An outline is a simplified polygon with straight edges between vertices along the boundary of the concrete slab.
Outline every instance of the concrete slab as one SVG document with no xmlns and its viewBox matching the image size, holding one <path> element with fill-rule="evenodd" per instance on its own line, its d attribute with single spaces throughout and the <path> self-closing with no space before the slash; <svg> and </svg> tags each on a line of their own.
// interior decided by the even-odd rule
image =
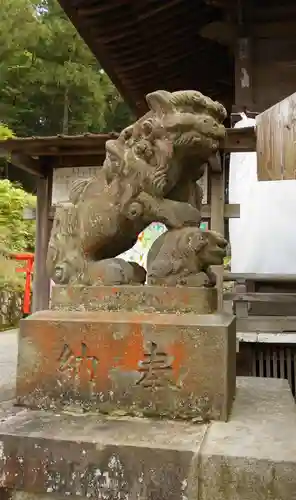
<svg viewBox="0 0 296 500">
<path fill-rule="evenodd" d="M 132 417 L 112 418 L 86 414 L 66 414 L 54 415 L 48 411 L 21 410 L 17 415 L 7 413 L 0 427 L 0 484 L 11 489 L 12 500 L 64 500 L 77 493 L 80 499 L 135 500 L 296 500 L 296 408 L 287 382 L 283 380 L 251 378 L 239 378 L 237 382 L 237 395 L 230 421 L 195 425 L 181 422 L 152 420 Z M 31 496 L 20 496 L 28 491 Z"/>
<path fill-rule="evenodd" d="M 17 347 L 18 331 L 19 330 L 15 329 L 0 332 L 0 402 L 13 398 L 15 395 L 16 367 L 17 363 Z"/>
<path fill-rule="evenodd" d="M 19 414 L 10 413 L 7 407 L 0 419 L 0 499 L 3 492 L 1 486 L 11 488 L 11 500 L 67 500 L 69 493 L 82 499 L 143 500 L 296 500 L 296 407 L 287 382 L 283 380 L 251 378 L 239 378 L 237 382 L 237 395 L 230 421 L 195 425 L 181 422 L 152 420 L 132 417 L 112 418 L 86 414 L 65 414 L 55 415 L 48 411 L 19 410 Z"/>
<path fill-rule="evenodd" d="M 17 492 L 11 492 L 9 497 L 1 499 L 2 500 L 65 500 L 66 498 L 69 500 L 69 497 L 65 497 L 64 495 L 58 495 L 50 493 L 42 494 L 35 494 L 31 493 L 19 492 L 15 491 Z M 76 495 L 75 500 L 88 500 L 85 498 L 83 499 L 81 496 L 77 497 Z"/>
<path fill-rule="evenodd" d="M 21 322 L 17 382 L 17 402 L 33 408 L 53 408 L 73 404 L 107 413 L 120 411 L 130 415 L 158 416 L 203 421 L 214 419 L 227 420 L 235 392 L 235 352 L 236 348 L 235 321 L 232 316 L 218 313 L 205 315 L 116 312 L 85 312 L 43 311 L 34 314 Z"/>
<path fill-rule="evenodd" d="M 237 394 L 230 421 L 226 424 L 216 422 L 211 425 L 204 441 L 201 453 L 199 499 L 206 500 L 213 498 L 217 500 L 296 500 L 296 408 L 287 380 L 256 378 L 238 378 Z"/>
<path fill-rule="evenodd" d="M 69 500 L 69 497 L 62 495 L 58 495 L 50 493 L 42 494 L 38 494 L 19 492 L 11 492 L 9 497 L 1 499 L 2 500 L 65 500 L 65 499 Z M 88 500 L 84 497 L 83 499 L 81 496 L 75 496 L 75 500 Z"/>
<path fill-rule="evenodd" d="M 50 412 L 24 410 L 0 424 L 0 485 L 19 491 L 44 494 L 55 493 L 66 497 L 79 495 L 83 498 L 122 500 L 135 499 L 190 500 L 195 498 L 198 461 L 198 452 L 207 428 L 207 425 L 194 425 L 181 422 L 169 422 L 153 421 L 141 418 L 105 418 L 94 415 L 75 415 L 65 414 L 57 415 Z"/>
</svg>

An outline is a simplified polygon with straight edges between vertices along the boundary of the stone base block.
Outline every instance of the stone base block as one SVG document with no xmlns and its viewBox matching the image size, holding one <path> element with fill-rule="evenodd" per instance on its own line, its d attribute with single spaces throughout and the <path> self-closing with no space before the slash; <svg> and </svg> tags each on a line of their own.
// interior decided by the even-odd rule
<svg viewBox="0 0 296 500">
<path fill-rule="evenodd" d="M 17 379 L 17 399 L 20 404 L 35 408 L 54 408 L 64 405 L 82 407 L 91 410 L 97 409 L 105 413 L 124 413 L 132 415 L 160 416 L 201 421 L 227 419 L 232 405 L 235 391 L 236 337 L 234 317 L 224 314 L 202 315 L 152 314 L 124 312 L 77 312 L 43 311 L 34 314 L 21 322 Z"/>
<path fill-rule="evenodd" d="M 181 287 L 140 286 L 91 286 L 87 287 L 79 286 L 59 286 L 55 285 L 52 290 L 52 309 L 58 310 L 79 311 L 117 311 L 122 310 L 136 312 L 187 313 L 208 314 L 217 311 L 217 290 L 213 288 Z"/>
<path fill-rule="evenodd" d="M 296 499 L 296 407 L 287 380 L 252 378 L 238 378 L 238 389 L 230 422 L 226 424 L 216 422 L 210 426 L 206 437 L 203 443 L 200 464 L 200 476 L 202 480 L 199 487 L 199 500 L 292 500 Z"/>
<path fill-rule="evenodd" d="M 125 418 L 114 419 L 88 415 L 55 414 L 43 411 L 24 411 L 0 425 L 0 434 L 1 450 L 0 459 L 1 485 L 11 489 L 30 493 L 29 500 L 35 499 L 35 494 L 40 494 L 47 500 L 75 498 L 96 500 L 101 499 L 123 500 L 127 499 L 158 500 L 177 500 L 195 498 L 193 492 L 197 475 L 197 457 L 207 426 L 203 425 L 197 426 L 181 422 L 155 422 L 147 419 Z M 19 500 L 20 493 L 13 493 L 12 500 Z"/>
<path fill-rule="evenodd" d="M 49 411 L 24 410 L 0 415 L 0 499 L 5 488 L 10 488 L 11 500 L 65 500 L 72 497 L 95 500 L 100 499 L 125 500 L 130 499 L 153 500 L 294 500 L 296 495 L 296 409 L 287 381 L 273 379 L 239 378 L 236 398 L 229 423 L 216 422 L 195 425 L 185 422 L 161 421 L 132 417 L 115 418 L 85 414 L 55 414 Z"/>
</svg>

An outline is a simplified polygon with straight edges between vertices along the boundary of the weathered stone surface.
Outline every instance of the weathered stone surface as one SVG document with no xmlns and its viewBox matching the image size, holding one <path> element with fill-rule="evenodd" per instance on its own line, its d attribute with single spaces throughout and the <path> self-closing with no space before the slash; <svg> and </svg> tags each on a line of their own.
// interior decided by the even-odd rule
<svg viewBox="0 0 296 500">
<path fill-rule="evenodd" d="M 174 314 L 118 312 L 78 312 L 42 311 L 34 314 L 21 322 L 17 382 L 17 398 L 19 403 L 36 408 L 78 404 L 88 408 L 110 413 L 118 411 L 134 414 L 203 420 L 216 419 L 226 420 L 231 407 L 235 391 L 236 335 L 234 317 L 224 314 L 201 315 L 189 314 L 180 315 Z"/>
<path fill-rule="evenodd" d="M 213 313 L 217 308 L 217 290 L 213 288 L 181 287 L 133 286 L 120 286 L 116 287 L 100 286 L 85 287 L 81 286 L 61 286 L 57 285 L 52 288 L 51 308 L 56 310 L 81 311 L 116 311 L 120 310 L 127 311 L 173 313 L 188 313 L 193 312 L 199 314 L 204 314 Z"/>
<path fill-rule="evenodd" d="M 49 246 L 47 265 L 50 276 L 57 284 L 110 284 L 110 279 L 114 274 L 114 262 L 105 262 L 103 268 L 97 261 L 113 258 L 132 247 L 141 231 L 154 220 L 164 223 L 169 230 L 192 226 L 192 231 L 198 231 L 200 221 L 201 193 L 196 182 L 203 174 L 207 163 L 215 157 L 225 136 L 225 129 L 223 122 L 226 117 L 226 110 L 222 105 L 194 90 L 173 92 L 158 90 L 146 96 L 149 112 L 130 126 L 123 130 L 117 139 L 106 142 L 106 158 L 97 178 L 78 180 L 72 185 L 68 207 L 59 207 L 56 211 Z M 127 284 L 126 275 L 132 274 L 130 269 L 120 273 L 115 273 L 116 284 Z"/>
<path fill-rule="evenodd" d="M 211 426 L 204 441 L 201 455 L 199 495 L 199 500 L 291 500 L 296 498 L 296 408 L 287 380 L 252 378 L 239 378 L 236 398 L 230 420 L 226 425 L 216 422 Z"/>
<path fill-rule="evenodd" d="M 220 235 L 213 231 L 203 231 L 197 227 L 184 227 L 184 228 L 168 231 L 164 233 L 157 238 L 148 252 L 147 263 L 147 283 L 151 285 L 179 286 L 204 287 L 215 286 L 216 282 L 216 276 L 211 270 L 210 265 L 221 265 L 226 254 L 227 241 Z"/>
<path fill-rule="evenodd" d="M 17 491 L 12 491 L 8 497 L 2 499 L 1 495 L 2 493 L 0 488 L 0 496 L 1 500 L 69 500 L 69 496 L 67 495 L 62 495 L 50 493 L 33 493 L 31 492 L 29 493 Z M 80 496 L 75 496 L 75 500 L 88 500 L 87 497 L 83 497 L 79 495 Z M 96 497 L 99 498 L 105 498 L 103 497 Z M 105 497 L 106 499 L 110 497 Z"/>
<path fill-rule="evenodd" d="M 16 491 L 10 493 L 10 495 L 12 495 L 7 498 L 7 500 L 69 500 L 69 496 L 67 495 L 61 495 L 50 493 L 41 493 L 43 494 L 29 492 L 31 493 Z M 79 496 L 75 496 L 75 500 L 88 500 L 87 497 L 83 497 Z M 0 495 L 1 500 L 3 499 Z M 2 500 L 6 500 L 6 498 L 5 498 Z M 0 489 L 0 493 L 1 495 L 1 491 Z"/>
<path fill-rule="evenodd" d="M 237 395 L 229 423 L 213 422 L 209 425 L 170 421 L 160 421 L 130 417 L 113 418 L 87 414 L 65 414 L 55 415 L 48 411 L 23 410 L 17 414 L 8 415 L 0 424 L 0 486 L 10 486 L 13 500 L 66 500 L 72 494 L 81 493 L 80 498 L 123 500 L 133 499 L 155 500 L 295 500 L 296 483 L 296 409 L 287 381 L 273 379 L 237 378 Z"/>
<path fill-rule="evenodd" d="M 87 414 L 83 415 L 57 414 L 41 411 L 24 411 L 0 424 L 0 459 L 1 485 L 29 493 L 51 494 L 54 500 L 56 493 L 58 499 L 79 496 L 95 500 L 101 499 L 124 500 L 140 498 L 144 500 L 167 500 L 196 499 L 197 457 L 207 426 L 203 425 L 195 426 L 189 423 L 152 421 L 147 419 L 125 418 L 112 419 Z M 17 494 L 13 500 L 20 500 Z"/>
</svg>

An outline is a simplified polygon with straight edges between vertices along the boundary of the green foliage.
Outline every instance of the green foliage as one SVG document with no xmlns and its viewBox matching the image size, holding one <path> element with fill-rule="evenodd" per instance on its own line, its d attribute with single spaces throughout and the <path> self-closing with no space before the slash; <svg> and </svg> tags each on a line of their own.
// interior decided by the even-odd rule
<svg viewBox="0 0 296 500">
<path fill-rule="evenodd" d="M 35 207 L 36 200 L 34 196 L 27 193 L 20 187 L 7 180 L 0 180 L 0 250 L 2 253 L 26 251 L 33 251 L 35 238 L 35 222 L 31 221 L 23 220 L 23 211 L 25 207 Z"/>
<path fill-rule="evenodd" d="M 130 111 L 120 97 L 117 91 L 62 10 L 56 0 L 42 0 L 33 2 L 29 0 L 0 0 L 1 15 L 0 20 L 0 116 L 19 136 L 42 135 L 52 135 L 63 133 L 101 132 L 111 128 L 118 130 L 130 123 L 131 119 Z"/>
<path fill-rule="evenodd" d="M 224 269 L 226 270 L 230 270 L 231 260 L 231 256 L 226 256 L 224 259 Z"/>
<path fill-rule="evenodd" d="M 0 122 L 0 140 L 5 140 L 14 137 L 14 135 L 10 128 L 8 127 L 4 124 Z M 0 157 L 0 177 L 2 176 L 2 172 L 4 172 L 7 165 L 7 160 L 10 158 L 8 157 Z M 0 36 L 1 38 L 1 34 Z"/>
<path fill-rule="evenodd" d="M 130 111 L 105 73 L 62 10 L 56 0 L 0 0 L 0 119 L 0 141 L 14 136 L 13 131 L 17 136 L 50 135 L 65 133 L 103 132 L 112 130 L 120 130 L 131 122 L 132 118 Z M 35 206 L 35 198 L 24 192 L 19 186 L 0 180 L 0 289 L 13 290 L 23 286 L 24 274 L 15 272 L 16 263 L 8 258 L 9 252 L 33 251 L 35 239 L 35 222 L 23 220 L 23 210 L 25 206 Z M 0 170 L 5 164 L 5 160 L 0 158 Z"/>
<path fill-rule="evenodd" d="M 14 136 L 14 134 L 10 128 L 6 125 L 0 122 L 0 140 L 4 140 L 6 139 L 13 138 Z"/>
<path fill-rule="evenodd" d="M 20 291 L 20 292 L 24 290 L 25 277 L 25 273 L 18 273 L 16 270 L 19 265 L 16 261 L 8 258 L 0 253 L 0 294 L 2 289 L 6 292 L 16 292 Z"/>
<path fill-rule="evenodd" d="M 35 221 L 23 221 L 23 211 L 24 207 L 34 207 L 36 203 L 35 197 L 27 193 L 18 186 L 13 184 L 7 180 L 0 180 L 0 290 L 5 289 L 6 291 L 19 290 L 23 289 L 25 276 L 23 273 L 16 273 L 16 267 L 20 266 L 13 260 L 9 259 L 9 253 L 13 252 L 34 251 L 35 235 Z"/>
</svg>

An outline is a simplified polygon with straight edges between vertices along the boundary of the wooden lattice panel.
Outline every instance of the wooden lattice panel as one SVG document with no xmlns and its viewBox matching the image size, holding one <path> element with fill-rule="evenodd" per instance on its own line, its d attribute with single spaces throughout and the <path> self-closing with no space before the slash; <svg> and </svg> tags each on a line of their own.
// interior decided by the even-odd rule
<svg viewBox="0 0 296 500">
<path fill-rule="evenodd" d="M 296 391 L 296 345 L 290 345 L 269 344 L 257 343 L 252 346 L 252 372 L 252 376 L 274 378 L 282 378 L 288 380 L 294 396 Z"/>
</svg>

